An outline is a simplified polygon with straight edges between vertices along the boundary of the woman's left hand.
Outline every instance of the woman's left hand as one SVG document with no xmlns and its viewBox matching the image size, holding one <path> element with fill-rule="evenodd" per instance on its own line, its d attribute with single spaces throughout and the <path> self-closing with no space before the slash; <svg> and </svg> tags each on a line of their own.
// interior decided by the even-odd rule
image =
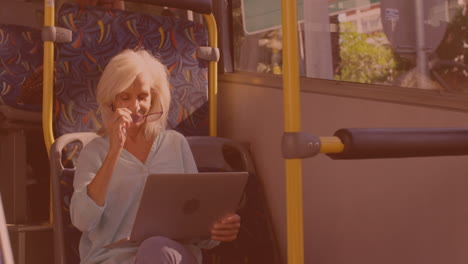
<svg viewBox="0 0 468 264">
<path fill-rule="evenodd" d="M 235 214 L 230 214 L 223 218 L 219 221 L 214 224 L 211 230 L 211 239 L 217 241 L 221 241 L 225 242 L 232 241 L 236 239 L 240 228 L 241 219 L 239 215 Z"/>
</svg>

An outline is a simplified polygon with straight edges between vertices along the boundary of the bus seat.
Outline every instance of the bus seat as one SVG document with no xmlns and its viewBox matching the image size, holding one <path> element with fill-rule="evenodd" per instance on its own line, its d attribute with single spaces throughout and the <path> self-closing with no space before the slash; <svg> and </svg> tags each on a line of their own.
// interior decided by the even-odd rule
<svg viewBox="0 0 468 264">
<path fill-rule="evenodd" d="M 74 171 L 74 163 L 83 144 L 76 140 L 68 140 L 68 133 L 96 131 L 102 124 L 95 97 L 95 90 L 104 68 L 110 59 L 124 49 L 138 49 L 143 48 L 153 53 L 169 69 L 172 94 L 171 110 L 169 110 L 168 127 L 177 130 L 185 135 L 208 135 L 208 110 L 207 95 L 208 83 L 207 79 L 208 61 L 197 58 L 197 49 L 208 44 L 207 28 L 198 23 L 171 17 L 154 16 L 118 10 L 108 10 L 96 7 L 92 8 L 82 7 L 76 4 L 68 3 L 62 5 L 58 13 L 57 26 L 72 30 L 72 43 L 57 43 L 57 58 L 55 62 L 54 105 L 54 135 L 59 138 L 50 151 L 56 155 L 51 161 L 54 203 L 54 225 L 57 231 L 56 248 L 56 263 L 79 263 L 78 250 L 79 232 L 71 226 L 68 210 L 69 199 L 73 191 L 72 187 Z M 62 245 L 63 240 L 67 242 L 66 246 Z M 64 140 L 59 136 L 67 135 Z M 56 151 L 58 145 L 61 150 Z M 54 164 L 61 161 L 60 165 Z"/>
<path fill-rule="evenodd" d="M 97 103 L 95 99 L 95 89 L 104 68 L 110 59 L 124 49 L 132 49 L 136 50 L 144 48 L 160 59 L 169 70 L 172 99 L 168 120 L 168 128 L 177 130 L 185 135 L 208 135 L 208 88 L 207 73 L 208 61 L 201 59 L 197 56 L 198 48 L 207 45 L 208 37 L 206 28 L 198 23 L 173 17 L 140 14 L 119 10 L 107 10 L 100 8 L 93 8 L 81 7 L 75 4 L 63 4 L 58 15 L 58 26 L 72 30 L 73 34 L 72 42 L 57 44 L 58 54 L 56 63 L 55 94 L 56 98 L 54 114 L 54 132 L 56 137 L 68 133 L 94 131 L 102 125 L 100 115 L 97 111 Z"/>
<path fill-rule="evenodd" d="M 51 161 L 54 202 L 54 224 L 56 228 L 56 235 L 63 238 L 56 238 L 56 263 L 77 264 L 79 232 L 71 226 L 68 209 L 74 173 L 74 162 L 83 144 L 69 138 L 68 133 L 95 131 L 102 125 L 95 98 L 95 89 L 104 68 L 110 59 L 122 50 L 144 48 L 156 55 L 169 70 L 172 99 L 168 122 L 168 129 L 174 129 L 187 136 L 193 149 L 195 158 L 201 171 L 230 171 L 242 168 L 248 168 L 251 174 L 246 195 L 249 201 L 242 212 L 247 227 L 241 234 L 239 241 L 224 244 L 211 251 L 204 252 L 206 263 L 213 263 L 217 259 L 222 259 L 224 264 L 230 257 L 238 259 L 242 256 L 250 262 L 262 262 L 270 257 L 276 260 L 277 250 L 264 197 L 246 150 L 228 140 L 203 137 L 192 140 L 190 136 L 208 136 L 208 72 L 208 61 L 200 58 L 197 52 L 199 48 L 207 45 L 208 39 L 205 27 L 195 22 L 174 18 L 132 13 L 127 11 L 80 7 L 74 4 L 63 4 L 58 15 L 58 26 L 73 30 L 72 43 L 58 43 L 54 90 L 55 98 L 54 121 L 54 132 L 57 139 L 51 150 Z M 221 157 L 227 153 L 234 155 L 232 161 L 228 162 L 221 158 L 207 159 L 203 157 Z M 257 236 L 253 239 L 249 232 Z M 62 242 L 68 242 L 64 247 Z M 59 167 L 57 162 L 62 162 Z"/>
<path fill-rule="evenodd" d="M 49 173 L 42 175 L 36 170 L 32 173 L 28 173 L 27 168 L 32 165 L 29 153 L 36 153 L 37 148 L 32 151 L 29 147 L 41 130 L 41 105 L 36 105 L 19 103 L 21 89 L 27 78 L 34 73 L 35 69 L 42 65 L 43 53 L 43 47 L 40 29 L 25 26 L 6 24 L 0 24 L 0 168 L 2 168 L 2 176 L 0 180 L 0 191 L 3 195 L 7 220 L 11 224 L 24 224 L 32 219 L 32 204 L 37 205 L 31 198 L 33 197 L 31 189 L 38 190 L 38 186 L 43 187 L 43 177 Z"/>
<path fill-rule="evenodd" d="M 223 243 L 214 249 L 203 251 L 204 264 L 219 263 L 244 263 L 245 259 L 250 263 L 280 263 L 275 236 L 274 235 L 269 211 L 266 205 L 264 193 L 256 176 L 254 165 L 247 147 L 240 143 L 227 138 L 196 136 L 187 138 L 198 168 L 199 172 L 228 171 L 246 171 L 250 174 L 244 195 L 238 212 L 242 219 L 242 226 L 237 240 L 229 243 Z M 75 142 L 83 147 L 98 135 L 91 132 L 69 133 L 58 138 L 51 147 L 50 160 L 54 210 L 54 226 L 55 264 L 74 264 L 79 263 L 79 255 L 78 248 L 80 233 L 71 223 L 69 212 L 70 199 L 73 192 L 73 180 L 75 168 L 65 168 L 62 161 L 67 158 L 63 156 L 63 149 L 69 144 Z"/>
<path fill-rule="evenodd" d="M 25 26 L 13 25 L 0 25 L 0 113 L 10 119 L 17 119 L 22 120 L 30 118 L 25 111 L 17 111 L 22 110 L 40 112 L 41 108 L 40 104 L 27 104 L 21 103 L 20 97 L 21 87 L 29 76 L 33 74 L 36 69 L 42 65 L 43 55 L 43 43 L 41 37 L 41 30 Z M 38 114 L 32 114 L 33 118 Z"/>
</svg>

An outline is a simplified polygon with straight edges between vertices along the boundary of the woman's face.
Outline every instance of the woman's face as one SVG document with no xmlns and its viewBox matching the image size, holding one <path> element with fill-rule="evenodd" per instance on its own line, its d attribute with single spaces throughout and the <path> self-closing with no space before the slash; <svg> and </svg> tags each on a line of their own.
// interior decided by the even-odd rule
<svg viewBox="0 0 468 264">
<path fill-rule="evenodd" d="M 131 86 L 122 92 L 116 95 L 113 104 L 114 108 L 126 108 L 131 111 L 132 116 L 133 120 L 133 125 L 139 126 L 144 123 L 145 118 L 140 118 L 148 113 L 151 107 L 152 97 L 149 83 L 144 79 L 142 74 L 139 74 Z"/>
</svg>

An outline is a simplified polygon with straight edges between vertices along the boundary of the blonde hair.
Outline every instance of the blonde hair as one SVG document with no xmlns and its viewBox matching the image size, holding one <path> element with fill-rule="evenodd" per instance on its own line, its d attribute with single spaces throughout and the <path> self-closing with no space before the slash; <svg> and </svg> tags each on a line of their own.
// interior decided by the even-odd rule
<svg viewBox="0 0 468 264">
<path fill-rule="evenodd" d="M 103 121 L 103 126 L 97 134 L 107 136 L 106 126 L 113 113 L 112 104 L 116 95 L 126 90 L 132 85 L 139 74 L 143 74 L 146 81 L 150 84 L 151 98 L 151 106 L 148 113 L 163 111 L 161 118 L 157 121 L 144 123 L 144 132 L 147 139 L 154 138 L 158 133 L 166 128 L 167 120 L 171 97 L 170 93 L 167 69 L 162 63 L 145 50 L 134 51 L 132 50 L 124 50 L 110 60 L 107 66 L 106 66 L 97 86 L 97 100 Z"/>
</svg>

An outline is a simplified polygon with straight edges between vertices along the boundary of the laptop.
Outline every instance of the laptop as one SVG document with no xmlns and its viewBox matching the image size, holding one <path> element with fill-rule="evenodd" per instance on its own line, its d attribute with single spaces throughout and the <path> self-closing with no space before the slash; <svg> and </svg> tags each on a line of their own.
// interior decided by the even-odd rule
<svg viewBox="0 0 468 264">
<path fill-rule="evenodd" d="M 8 232 L 4 213 L 3 204 L 0 195 L 0 264 L 14 264 L 13 255 L 11 246 Z"/>
<path fill-rule="evenodd" d="M 192 239 L 209 239 L 211 235 L 210 229 L 215 222 L 230 213 L 236 212 L 243 194 L 248 177 L 248 172 L 212 172 L 208 173 L 178 174 L 153 174 L 148 176 L 130 236 L 121 240 L 105 246 L 105 248 L 126 247 L 137 246 L 146 239 L 153 236 L 164 236 L 174 240 L 183 241 L 188 241 Z"/>
</svg>

